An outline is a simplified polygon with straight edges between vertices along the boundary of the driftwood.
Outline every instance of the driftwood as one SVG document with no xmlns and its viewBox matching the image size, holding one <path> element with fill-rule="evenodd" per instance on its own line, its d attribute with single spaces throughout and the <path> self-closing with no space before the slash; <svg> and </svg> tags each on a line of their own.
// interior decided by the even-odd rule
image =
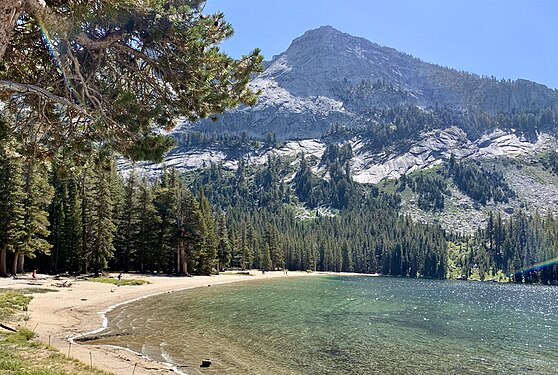
<svg viewBox="0 0 558 375">
<path fill-rule="evenodd" d="M 1 323 L 0 322 L 0 327 L 12 332 L 17 332 L 16 329 L 14 329 Z"/>
<path fill-rule="evenodd" d="M 99 340 L 107 338 L 113 338 L 118 337 L 129 336 L 132 334 L 130 333 L 114 333 L 112 334 L 102 334 L 89 336 L 79 337 L 74 339 L 74 341 L 79 342 L 85 342 Z"/>
<path fill-rule="evenodd" d="M 56 283 L 52 284 L 53 286 L 60 287 L 70 287 L 72 286 L 72 282 L 71 282 L 67 280 L 61 283 Z"/>
</svg>

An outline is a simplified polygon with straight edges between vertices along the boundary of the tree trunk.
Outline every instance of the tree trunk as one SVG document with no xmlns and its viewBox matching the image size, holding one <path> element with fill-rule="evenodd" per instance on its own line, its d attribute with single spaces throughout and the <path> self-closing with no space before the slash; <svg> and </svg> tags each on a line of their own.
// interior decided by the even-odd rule
<svg viewBox="0 0 558 375">
<path fill-rule="evenodd" d="M 39 17 L 44 18 L 49 15 L 49 10 L 46 6 L 45 0 L 0 0 L 0 61 L 2 61 L 13 34 L 14 28 L 17 20 L 23 11 L 25 11 Z"/>
<path fill-rule="evenodd" d="M 179 275 L 181 274 L 182 270 L 181 263 L 182 265 L 181 256 L 181 251 L 180 242 L 177 246 L 176 259 L 176 274 Z"/>
<path fill-rule="evenodd" d="M 129 235 L 130 237 L 129 233 L 127 236 L 124 254 L 124 263 L 122 266 L 124 272 L 128 272 L 130 268 L 130 242 Z"/>
<path fill-rule="evenodd" d="M 182 267 L 182 272 L 186 275 L 188 274 L 188 270 L 187 263 L 188 260 L 185 249 L 185 248 L 184 244 L 181 248 L 181 258 L 182 264 L 181 269 Z"/>
<path fill-rule="evenodd" d="M 100 267 L 100 250 L 98 246 L 96 246 L 95 258 L 95 262 L 93 266 L 93 270 L 94 274 L 95 277 L 99 277 Z"/>
<path fill-rule="evenodd" d="M 1 62 L 11 39 L 16 20 L 21 12 L 22 0 L 3 0 L 0 6 L 0 60 Z"/>
<path fill-rule="evenodd" d="M 177 248 L 177 274 L 183 275 L 187 275 L 188 273 L 187 262 L 187 258 L 185 249 L 185 245 L 183 240 L 180 240 L 178 245 Z"/>
<path fill-rule="evenodd" d="M 51 254 L 51 264 L 50 269 L 52 273 L 57 274 L 58 272 L 58 267 L 59 245 L 57 245 L 53 247 L 53 251 L 54 250 Z M 56 235 L 57 237 L 59 236 L 57 235 Z"/>
<path fill-rule="evenodd" d="M 7 276 L 7 252 L 5 248 L 2 248 L 0 251 L 0 276 Z"/>
<path fill-rule="evenodd" d="M 182 265 L 183 273 L 186 275 L 188 275 L 188 261 L 185 255 L 183 255 L 182 261 Z"/>
<path fill-rule="evenodd" d="M 11 272 L 13 276 L 17 275 L 17 271 L 18 259 L 20 255 L 19 253 L 14 253 L 14 255 L 12 263 L 12 272 Z"/>
<path fill-rule="evenodd" d="M 83 274 L 87 274 L 88 272 L 88 263 L 86 258 L 84 257 L 82 261 L 81 269 L 81 273 Z"/>
<path fill-rule="evenodd" d="M 24 271 L 25 256 L 24 254 L 20 254 L 18 260 L 17 270 L 19 273 L 23 273 Z"/>
</svg>

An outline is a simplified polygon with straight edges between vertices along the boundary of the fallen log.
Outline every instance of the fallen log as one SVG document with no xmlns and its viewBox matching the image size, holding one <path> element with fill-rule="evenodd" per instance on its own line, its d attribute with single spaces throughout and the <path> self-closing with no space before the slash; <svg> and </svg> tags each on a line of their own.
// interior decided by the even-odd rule
<svg viewBox="0 0 558 375">
<path fill-rule="evenodd" d="M 108 338 L 113 338 L 126 336 L 130 336 L 132 334 L 127 332 L 125 333 L 121 333 L 103 334 L 88 336 L 79 337 L 74 339 L 75 342 L 84 342 L 100 340 Z"/>
<path fill-rule="evenodd" d="M 17 330 L 5 325 L 1 323 L 0 322 L 0 327 L 12 332 L 17 332 Z"/>
</svg>

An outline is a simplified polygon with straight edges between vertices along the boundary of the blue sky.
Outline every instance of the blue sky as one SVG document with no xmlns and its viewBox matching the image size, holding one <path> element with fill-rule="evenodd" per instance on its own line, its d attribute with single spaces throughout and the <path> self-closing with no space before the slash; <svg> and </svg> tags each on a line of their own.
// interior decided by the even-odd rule
<svg viewBox="0 0 558 375">
<path fill-rule="evenodd" d="M 324 25 L 330 25 L 344 32 L 363 37 L 379 44 L 394 48 L 433 63 L 479 74 L 512 79 L 525 78 L 558 89 L 558 0 L 328 0 L 207 0 L 205 14 L 223 11 L 225 18 L 235 28 L 235 35 L 222 45 L 223 50 L 237 58 L 258 46 L 267 60 L 287 49 L 291 41 L 308 30 Z"/>
</svg>

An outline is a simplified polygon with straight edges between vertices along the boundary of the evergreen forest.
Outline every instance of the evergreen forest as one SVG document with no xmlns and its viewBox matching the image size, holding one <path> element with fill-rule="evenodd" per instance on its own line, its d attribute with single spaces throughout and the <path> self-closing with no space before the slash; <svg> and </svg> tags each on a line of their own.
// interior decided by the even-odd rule
<svg viewBox="0 0 558 375">
<path fill-rule="evenodd" d="M 180 175 L 174 168 L 164 170 L 153 178 L 133 168 L 125 174 L 117 172 L 114 157 L 100 153 L 78 166 L 62 154 L 51 162 L 36 163 L 5 146 L 1 157 L 0 184 L 2 199 L 1 222 L 3 254 L 1 268 L 4 275 L 20 273 L 35 268 L 54 274 L 100 273 L 107 270 L 114 270 L 185 275 L 207 275 L 229 269 L 294 270 L 375 273 L 394 276 L 435 278 L 466 277 L 552 284 L 558 280 L 557 266 L 542 267 L 542 263 L 557 256 L 558 220 L 551 214 L 530 216 L 521 211 L 506 219 L 499 214 L 490 216 L 487 224 L 471 237 L 448 233 L 439 226 L 417 222 L 401 212 L 399 192 L 387 193 L 375 186 L 354 183 L 348 173 L 347 162 L 352 152 L 349 145 L 338 146 L 331 144 L 319 162 L 327 170 L 328 179 L 319 178 L 312 173 L 304 155 L 300 154 L 298 163 L 270 155 L 262 166 L 241 162 L 235 171 L 218 164 Z M 495 199 L 501 195 L 476 197 L 477 192 L 508 191 L 499 175 L 476 164 L 456 162 L 451 158 L 439 172 L 402 178 L 398 187 L 407 186 L 419 193 L 419 203 L 425 211 L 443 209 L 443 197 L 448 194 L 443 175 L 451 176 L 461 190 L 477 199 Z M 476 173 L 486 174 L 482 179 L 465 177 Z M 477 188 L 471 181 L 482 181 L 487 187 Z"/>
</svg>

